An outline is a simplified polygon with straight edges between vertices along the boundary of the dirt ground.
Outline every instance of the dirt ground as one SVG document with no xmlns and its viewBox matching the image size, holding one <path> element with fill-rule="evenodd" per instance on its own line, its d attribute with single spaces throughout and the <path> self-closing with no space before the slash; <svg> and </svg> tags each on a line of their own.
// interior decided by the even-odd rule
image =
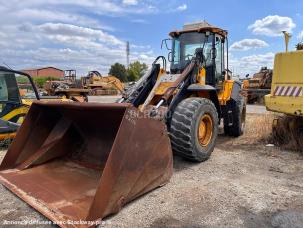
<svg viewBox="0 0 303 228">
<path fill-rule="evenodd" d="M 203 163 L 197 164 L 186 161 L 178 157 L 174 157 L 174 175 L 168 184 L 149 193 L 125 206 L 119 214 L 106 219 L 103 226 L 108 227 L 303 227 L 303 153 L 282 150 L 275 146 L 269 145 L 266 139 L 270 131 L 271 115 L 249 114 L 245 135 L 236 139 L 220 135 L 217 145 L 210 159 Z M 12 194 L 2 186 L 0 186 L 0 221 L 9 220 L 48 220 Z M 0 151 L 0 161 L 7 151 Z"/>
</svg>

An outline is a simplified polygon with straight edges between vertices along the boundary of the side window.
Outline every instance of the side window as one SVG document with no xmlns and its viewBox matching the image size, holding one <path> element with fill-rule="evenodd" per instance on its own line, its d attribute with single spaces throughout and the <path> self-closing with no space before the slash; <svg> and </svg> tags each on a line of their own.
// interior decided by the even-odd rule
<svg viewBox="0 0 303 228">
<path fill-rule="evenodd" d="M 173 60 L 173 64 L 179 64 L 180 62 L 180 41 L 178 40 L 174 40 L 174 45 Z"/>
<path fill-rule="evenodd" d="M 216 60 L 215 58 L 216 66 L 216 79 L 218 80 L 222 80 L 222 73 L 224 69 L 223 62 L 223 46 L 222 39 L 220 37 L 216 36 L 215 44 L 216 52 Z"/>
<path fill-rule="evenodd" d="M 8 101 L 8 91 L 6 81 L 4 76 L 1 76 L 0 79 L 0 101 Z"/>
<path fill-rule="evenodd" d="M 16 80 L 15 75 L 14 73 L 2 72 L 0 72 L 0 117 L 2 117 L 10 112 L 14 107 L 20 103 L 20 101 L 18 89 Z"/>
</svg>

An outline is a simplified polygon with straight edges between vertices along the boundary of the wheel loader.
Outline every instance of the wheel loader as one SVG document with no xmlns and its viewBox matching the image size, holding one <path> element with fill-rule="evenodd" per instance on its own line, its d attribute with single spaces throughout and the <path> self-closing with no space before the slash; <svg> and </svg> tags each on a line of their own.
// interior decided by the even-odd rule
<svg viewBox="0 0 303 228">
<path fill-rule="evenodd" d="M 54 222 L 68 222 L 60 226 L 69 226 L 68 221 L 85 221 L 96 222 L 107 216 L 118 212 L 122 206 L 140 196 L 168 182 L 173 172 L 172 153 L 194 162 L 201 162 L 208 159 L 215 147 L 220 121 L 223 120 L 225 133 L 231 136 L 240 136 L 243 132 L 245 120 L 245 105 L 241 90 L 241 83 L 229 79 L 225 58 L 227 50 L 227 31 L 204 22 L 193 24 L 187 24 L 180 30 L 171 32 L 172 47 L 168 58 L 171 62 L 170 69 L 166 69 L 166 59 L 162 56 L 158 57 L 143 77 L 131 88 L 127 91 L 118 103 L 107 104 L 87 103 L 71 103 L 65 104 L 56 102 L 48 103 L 34 102 L 13 143 L 10 147 L 0 167 L 0 181 L 6 187 Z"/>
</svg>

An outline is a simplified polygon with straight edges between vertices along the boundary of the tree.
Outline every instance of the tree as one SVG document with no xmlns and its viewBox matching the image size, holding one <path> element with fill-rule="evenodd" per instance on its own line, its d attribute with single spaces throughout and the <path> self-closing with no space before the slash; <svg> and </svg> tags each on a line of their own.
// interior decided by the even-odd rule
<svg viewBox="0 0 303 228">
<path fill-rule="evenodd" d="M 111 65 L 111 67 L 109 71 L 109 75 L 115 76 L 116 77 L 122 81 L 122 82 L 126 82 L 127 80 L 127 72 L 125 66 L 119 63 L 114 63 L 116 64 Z"/>
<path fill-rule="evenodd" d="M 43 88 L 45 83 L 47 82 L 45 81 L 55 81 L 59 79 L 54 77 L 49 76 L 47 77 L 37 77 L 33 78 L 35 85 L 39 88 Z"/>
<path fill-rule="evenodd" d="M 135 61 L 129 65 L 129 67 L 127 71 L 127 75 L 128 81 L 136 81 L 140 79 L 144 74 L 148 67 L 145 63 L 140 63 L 139 61 Z"/>
</svg>

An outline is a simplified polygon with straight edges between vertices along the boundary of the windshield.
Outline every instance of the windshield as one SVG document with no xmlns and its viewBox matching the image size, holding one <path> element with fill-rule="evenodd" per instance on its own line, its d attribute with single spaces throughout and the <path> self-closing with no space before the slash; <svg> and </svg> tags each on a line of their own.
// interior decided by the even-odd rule
<svg viewBox="0 0 303 228">
<path fill-rule="evenodd" d="M 173 50 L 172 63 L 171 68 L 174 69 L 183 69 L 186 65 L 191 59 L 194 55 L 197 48 L 203 48 L 204 45 L 204 51 L 203 53 L 206 61 L 206 65 L 211 64 L 211 51 L 212 47 L 213 35 L 207 36 L 206 38 L 205 33 L 189 32 L 191 33 L 184 33 L 177 37 L 173 39 Z"/>
</svg>

